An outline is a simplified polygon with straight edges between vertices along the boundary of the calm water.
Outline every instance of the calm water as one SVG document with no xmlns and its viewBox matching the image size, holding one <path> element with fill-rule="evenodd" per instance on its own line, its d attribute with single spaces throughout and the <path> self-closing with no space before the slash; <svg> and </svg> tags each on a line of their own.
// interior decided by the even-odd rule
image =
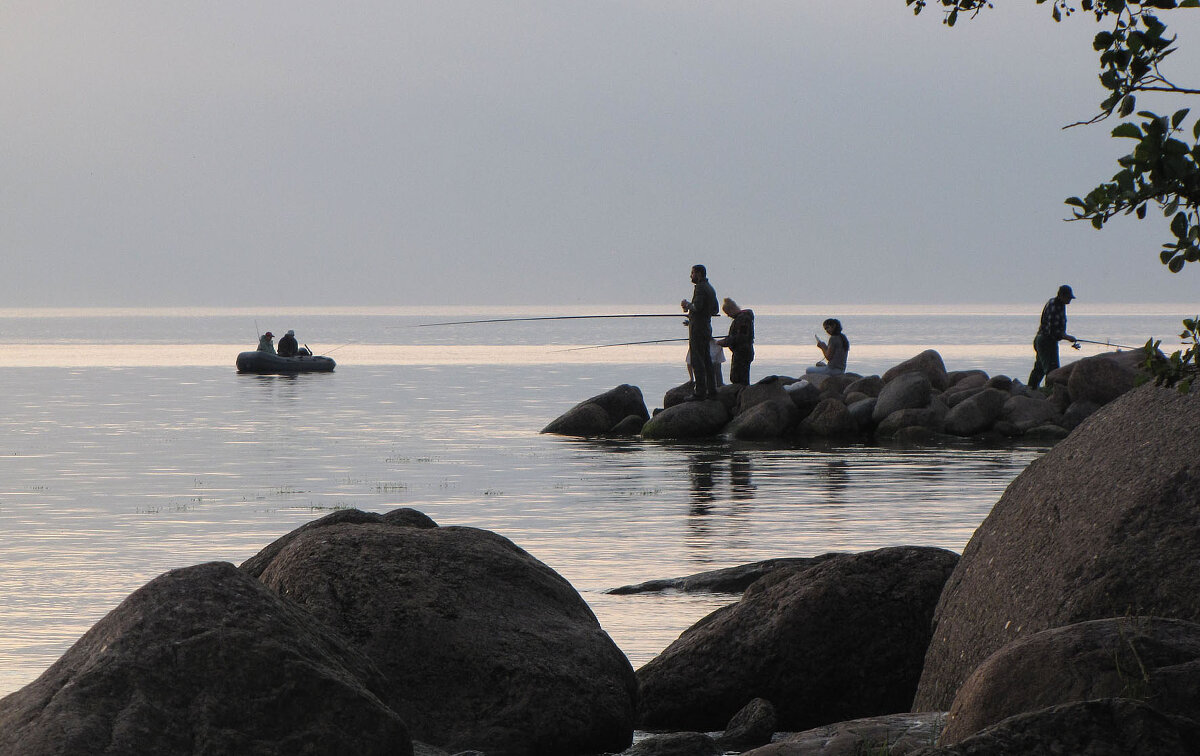
<svg viewBox="0 0 1200 756">
<path fill-rule="evenodd" d="M 645 663 L 695 620 L 731 599 L 718 596 L 607 596 L 605 588 L 776 557 L 917 543 L 960 550 L 1006 486 L 1043 448 L 958 446 L 919 450 L 856 446 L 811 448 L 577 440 L 542 436 L 539 428 L 582 399 L 624 382 L 641 386 L 651 409 L 685 376 L 680 343 L 582 350 L 573 347 L 682 336 L 675 319 L 548 322 L 419 328 L 415 324 L 462 318 L 541 314 L 514 310 L 349 310 L 317 311 L 0 311 L 0 345 L 8 356 L 0 375 L 0 696 L 27 684 L 128 593 L 167 569 L 218 559 L 238 563 L 296 526 L 344 506 L 382 512 L 397 505 L 419 508 L 442 524 L 472 525 L 501 533 L 561 573 L 579 589 L 635 667 Z M 808 343 L 826 314 L 841 315 L 852 342 L 851 368 L 868 375 L 929 347 L 940 348 L 951 370 L 974 367 L 1024 377 L 1039 305 L 981 310 L 758 308 L 760 349 L 752 375 L 797 374 L 819 354 Z M 237 352 L 254 346 L 257 329 L 297 329 L 300 340 L 340 361 L 335 374 L 291 377 L 237 376 L 232 365 Z M 1070 329 L 1078 336 L 1140 346 L 1152 334 L 1170 341 L 1186 311 L 1179 307 L 1128 307 L 1089 311 L 1073 304 Z"/>
</svg>

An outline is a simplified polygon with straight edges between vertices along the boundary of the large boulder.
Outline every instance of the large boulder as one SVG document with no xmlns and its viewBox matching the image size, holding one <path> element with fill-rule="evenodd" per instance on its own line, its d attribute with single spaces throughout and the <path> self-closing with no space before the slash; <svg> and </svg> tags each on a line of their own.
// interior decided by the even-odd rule
<svg viewBox="0 0 1200 756">
<path fill-rule="evenodd" d="M 832 552 L 823 555 L 807 557 L 777 558 L 675 578 L 656 579 L 637 584 L 623 586 L 605 591 L 610 594 L 621 595 L 669 591 L 688 593 L 700 592 L 713 593 L 742 593 L 752 583 L 777 570 L 784 569 L 808 568 L 841 554 Z"/>
<path fill-rule="evenodd" d="M 781 388 L 779 398 L 758 403 L 737 415 L 725 428 L 725 433 L 731 438 L 742 440 L 766 440 L 780 438 L 794 425 L 800 411 Z"/>
<path fill-rule="evenodd" d="M 704 438 L 717 435 L 729 421 L 731 416 L 729 410 L 723 402 L 716 400 L 703 400 L 683 403 L 669 407 L 658 413 L 646 423 L 641 432 L 644 438 L 666 440 Z"/>
<path fill-rule="evenodd" d="M 890 414 L 906 409 L 926 408 L 929 404 L 931 395 L 931 384 L 927 377 L 917 372 L 908 372 L 896 376 L 885 384 L 878 397 L 872 416 L 874 422 L 881 422 Z"/>
<path fill-rule="evenodd" d="M 936 350 L 929 349 L 887 370 L 881 378 L 886 385 L 905 373 L 916 372 L 924 376 L 929 382 L 931 386 L 939 391 L 943 391 L 950 385 L 949 378 L 942 358 Z"/>
<path fill-rule="evenodd" d="M 294 754 L 299 753 L 412 754 L 410 738 L 400 717 L 380 700 L 386 693 L 386 682 L 372 663 L 324 625 L 229 563 L 209 563 L 167 572 L 133 593 L 78 640 L 54 665 L 28 686 L 0 700 L 0 754 L 84 756 L 95 754 Z"/>
<path fill-rule="evenodd" d="M 1141 351 L 1131 351 L 1098 355 L 1080 360 L 1075 363 L 1066 384 L 1071 401 L 1088 401 L 1103 405 L 1132 389 L 1136 384 L 1139 366 L 1145 358 Z"/>
<path fill-rule="evenodd" d="M 718 730 L 751 699 L 759 697 L 775 702 L 780 730 L 799 730 L 853 718 L 908 710 L 930 633 L 930 616 L 944 582 L 959 557 L 952 552 L 933 548 L 898 547 L 836 557 L 806 570 L 778 571 L 750 585 L 740 602 L 718 610 L 691 627 L 665 651 L 637 672 L 641 686 L 640 723 L 647 728 Z"/>
<path fill-rule="evenodd" d="M 1194 719 L 1166 715 L 1143 701 L 1120 698 L 1109 698 L 1060 705 L 1008 718 L 954 745 L 922 748 L 909 752 L 908 756 L 1130 756 L 1200 756 L 1200 726 Z"/>
<path fill-rule="evenodd" d="M 851 434 L 857 431 L 858 425 L 847 406 L 841 400 L 834 398 L 828 398 L 822 400 L 800 424 L 800 429 L 803 434 L 827 437 L 833 437 Z"/>
<path fill-rule="evenodd" d="M 1105 406 L 1016 478 L 972 537 L 938 605 L 935 629 L 915 703 L 919 710 L 947 710 L 964 680 L 985 658 L 1009 642 L 1048 628 L 1133 613 L 1200 621 L 1200 433 L 1200 396 L 1146 385 Z"/>
<path fill-rule="evenodd" d="M 586 437 L 606 434 L 615 426 L 630 415 L 636 415 L 646 421 L 649 417 L 641 391 L 637 386 L 623 384 L 604 393 L 583 401 L 547 425 L 541 432 L 551 434 Z"/>
<path fill-rule="evenodd" d="M 620 751 L 631 743 L 636 683 L 629 661 L 602 629 L 586 603 L 563 578 L 506 539 L 489 531 L 460 527 L 416 528 L 365 523 L 335 525 L 297 534 L 261 572 L 263 583 L 299 604 L 366 653 L 389 680 L 385 698 L 419 740 L 454 752 L 470 748 L 506 754 L 591 753 L 601 750 Z"/>
<path fill-rule="evenodd" d="M 945 417 L 944 429 L 947 433 L 960 436 L 972 436 L 990 429 L 1000 417 L 1005 403 L 1010 395 L 997 389 L 982 388 L 979 392 L 953 406 Z"/>
<path fill-rule="evenodd" d="M 1002 406 L 1001 419 L 1010 423 L 1022 432 L 1049 423 L 1061 422 L 1061 415 L 1053 403 L 1046 398 L 1020 395 L 1010 395 Z"/>
<path fill-rule="evenodd" d="M 761 382 L 743 387 L 737 397 L 737 402 L 735 406 L 735 414 L 741 414 L 762 403 L 771 402 L 792 402 L 789 394 L 785 391 L 784 384 L 778 381 Z"/>
<path fill-rule="evenodd" d="M 743 756 L 868 756 L 872 754 L 903 756 L 935 742 L 944 724 L 945 712 L 891 714 L 833 723 L 801 732 L 782 736 L 767 745 L 745 752 Z"/>
<path fill-rule="evenodd" d="M 1180 620 L 1146 617 L 1124 617 L 1078 623 L 1033 634 L 1001 648 L 976 669 L 959 691 L 952 706 L 940 743 L 950 745 L 1006 718 L 1060 704 L 1104 698 L 1135 698 L 1152 702 L 1160 712 L 1194 717 L 1200 710 L 1200 624 Z"/>
</svg>

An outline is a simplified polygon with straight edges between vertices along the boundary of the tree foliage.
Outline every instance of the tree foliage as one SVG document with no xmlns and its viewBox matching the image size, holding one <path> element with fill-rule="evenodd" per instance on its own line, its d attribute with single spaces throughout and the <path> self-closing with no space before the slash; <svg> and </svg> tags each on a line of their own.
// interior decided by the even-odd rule
<svg viewBox="0 0 1200 756">
<path fill-rule="evenodd" d="M 1189 109 L 1181 109 L 1168 116 L 1142 110 L 1135 113 L 1139 121 L 1123 121 L 1111 131 L 1114 138 L 1135 140 L 1132 151 L 1116 160 L 1121 170 L 1082 196 L 1067 198 L 1075 221 L 1086 221 L 1099 230 L 1115 216 L 1133 214 L 1144 220 L 1152 206 L 1166 218 L 1171 237 L 1158 252 L 1160 260 L 1172 272 L 1180 272 L 1186 263 L 1200 261 L 1200 118 L 1187 128 Z M 1049 4 L 1054 22 L 1080 11 L 1093 15 L 1098 23 L 1111 23 L 1111 29 L 1097 33 L 1092 46 L 1099 55 L 1099 80 L 1106 93 L 1095 117 L 1068 126 L 1093 124 L 1115 115 L 1122 120 L 1134 116 L 1138 92 L 1164 92 L 1187 96 L 1200 94 L 1200 90 L 1178 86 L 1160 68 L 1176 49 L 1176 36 L 1168 36 L 1168 27 L 1160 18 L 1161 12 L 1200 7 L 1200 0 L 1079 0 L 1078 10 L 1067 0 L 1035 0 L 1039 4 Z M 963 14 L 974 16 L 993 5 L 989 0 L 905 0 L 918 15 L 928 4 L 941 5 L 945 24 L 952 27 Z"/>
</svg>

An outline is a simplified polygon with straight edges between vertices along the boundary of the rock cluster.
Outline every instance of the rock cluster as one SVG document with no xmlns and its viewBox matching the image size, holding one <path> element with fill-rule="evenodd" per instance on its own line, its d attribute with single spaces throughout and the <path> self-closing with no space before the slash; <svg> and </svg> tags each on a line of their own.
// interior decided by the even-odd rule
<svg viewBox="0 0 1200 756">
<path fill-rule="evenodd" d="M 1016 380 L 975 370 L 948 372 L 939 353 L 929 349 L 889 369 L 881 376 L 839 375 L 799 379 L 772 375 L 750 386 L 730 385 L 719 388 L 717 401 L 687 401 L 689 385 L 675 387 L 664 395 L 663 408 L 649 417 L 637 388 L 626 384 L 580 404 L 548 425 L 542 432 L 575 436 L 638 435 L 653 439 L 691 439 L 721 436 L 748 441 L 780 439 L 881 438 L 918 442 L 941 436 L 966 437 L 1026 437 L 1047 440 L 1062 439 L 1095 410 L 1136 386 L 1143 353 L 1137 350 L 1098 355 L 1070 363 L 1047 375 L 1046 390 L 1032 390 Z"/>
</svg>

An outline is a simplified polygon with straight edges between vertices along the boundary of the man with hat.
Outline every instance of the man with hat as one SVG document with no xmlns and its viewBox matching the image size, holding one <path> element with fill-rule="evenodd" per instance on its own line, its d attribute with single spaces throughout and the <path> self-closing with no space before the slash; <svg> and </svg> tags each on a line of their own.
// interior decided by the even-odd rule
<svg viewBox="0 0 1200 756">
<path fill-rule="evenodd" d="M 289 357 L 296 356 L 298 349 L 298 343 L 293 330 L 288 330 L 284 336 L 279 341 L 277 348 L 277 352 L 280 356 Z"/>
<path fill-rule="evenodd" d="M 1066 332 L 1067 321 L 1065 308 L 1075 297 L 1070 286 L 1065 284 L 1060 286 L 1056 296 L 1048 301 L 1042 311 L 1039 328 L 1033 343 L 1035 350 L 1035 363 L 1028 380 L 1028 387 L 1037 389 L 1043 378 L 1050 372 L 1059 367 L 1058 341 L 1063 340 L 1071 341 L 1078 349 L 1078 340 Z"/>
</svg>

